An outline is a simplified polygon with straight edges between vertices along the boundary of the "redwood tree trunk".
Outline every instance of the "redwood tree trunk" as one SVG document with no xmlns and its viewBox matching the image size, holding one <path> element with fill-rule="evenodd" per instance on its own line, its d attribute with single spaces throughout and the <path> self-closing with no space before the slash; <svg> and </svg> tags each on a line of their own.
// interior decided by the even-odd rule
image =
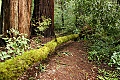
<svg viewBox="0 0 120 80">
<path fill-rule="evenodd" d="M 19 0 L 19 9 L 18 13 L 19 13 L 18 19 L 19 23 L 18 22 L 19 26 L 18 28 L 21 34 L 22 33 L 29 35 L 27 36 L 30 37 L 30 28 L 31 14 L 31 9 L 32 5 L 31 7 L 32 3 L 32 0 Z"/>
<path fill-rule="evenodd" d="M 48 26 L 50 27 L 48 29 L 44 31 L 44 36 L 47 37 L 55 35 L 54 34 L 54 0 L 34 0 L 34 5 L 33 18 L 38 21 L 42 22 L 42 18 L 41 17 L 43 16 L 47 18 L 50 18 L 52 20 L 52 24 Z"/>
<path fill-rule="evenodd" d="M 6 35 L 6 31 L 11 28 L 13 28 L 17 30 L 21 33 L 29 35 L 27 36 L 30 37 L 30 29 L 29 31 L 30 27 L 31 13 L 31 8 L 32 0 L 3 0 L 3 24 L 4 32 Z"/>
<path fill-rule="evenodd" d="M 10 0 L 2 0 L 2 14 L 1 12 L 2 16 L 2 22 L 3 34 L 7 35 L 5 34 L 7 34 L 7 30 L 9 29 L 10 25 L 10 2 L 9 4 Z"/>
<path fill-rule="evenodd" d="M 18 22 L 19 24 L 18 19 L 18 14 L 19 16 L 18 9 L 18 1 L 20 0 L 10 0 L 10 16 L 9 14 L 10 20 L 10 28 L 15 28 L 13 29 L 18 30 Z"/>
</svg>

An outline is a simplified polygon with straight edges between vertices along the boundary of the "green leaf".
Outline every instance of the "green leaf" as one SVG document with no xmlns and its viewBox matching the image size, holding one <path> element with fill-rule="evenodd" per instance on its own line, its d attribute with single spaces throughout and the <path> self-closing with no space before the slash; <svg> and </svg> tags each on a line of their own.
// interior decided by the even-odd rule
<svg viewBox="0 0 120 80">
<path fill-rule="evenodd" d="M 3 56 L 7 54 L 6 52 L 3 52 L 1 53 Z"/>
<path fill-rule="evenodd" d="M 3 55 L 4 59 L 11 57 L 10 55 L 4 55 L 4 57 Z"/>
</svg>

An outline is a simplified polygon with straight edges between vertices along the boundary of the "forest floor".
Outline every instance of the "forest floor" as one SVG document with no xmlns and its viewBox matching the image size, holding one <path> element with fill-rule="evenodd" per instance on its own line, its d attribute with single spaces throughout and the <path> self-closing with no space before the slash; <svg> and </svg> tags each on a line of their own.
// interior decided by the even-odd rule
<svg viewBox="0 0 120 80">
<path fill-rule="evenodd" d="M 85 44 L 87 42 L 83 41 L 79 41 L 79 42 L 74 41 L 70 41 L 66 43 L 65 43 L 58 47 L 56 49 L 54 53 L 51 54 L 53 55 L 49 55 L 47 59 L 42 61 L 43 62 L 40 62 L 36 63 L 25 72 L 23 76 L 22 76 L 17 80 L 97 80 L 97 74 L 98 68 L 93 64 L 95 63 L 93 63 L 88 60 L 87 47 Z M 45 43 L 51 40 L 51 38 L 45 39 L 43 40 L 41 39 L 42 44 L 43 43 Z M 33 41 L 32 43 L 32 47 L 35 47 L 39 44 L 35 44 Z"/>
</svg>

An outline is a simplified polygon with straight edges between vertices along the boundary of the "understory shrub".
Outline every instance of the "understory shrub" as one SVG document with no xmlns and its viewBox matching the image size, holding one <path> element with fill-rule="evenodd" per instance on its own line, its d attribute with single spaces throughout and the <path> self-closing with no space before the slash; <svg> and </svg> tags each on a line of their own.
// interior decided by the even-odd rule
<svg viewBox="0 0 120 80">
<path fill-rule="evenodd" d="M 44 17 L 46 16 L 41 16 L 42 20 L 42 23 L 40 20 L 32 19 L 32 28 L 34 28 L 36 34 L 39 35 L 44 34 L 44 31 L 48 28 L 49 28 L 50 23 L 51 25 L 51 19 L 49 18 Z"/>
<path fill-rule="evenodd" d="M 119 70 L 112 71 L 103 69 L 99 69 L 98 72 L 98 74 L 101 74 L 99 75 L 97 80 L 119 80 L 120 79 L 119 75 L 120 76 Z"/>
<path fill-rule="evenodd" d="M 112 56 L 111 55 L 111 60 L 110 65 L 114 64 L 116 66 L 118 67 L 116 68 L 120 70 L 120 52 L 114 52 Z"/>
<path fill-rule="evenodd" d="M 3 61 L 7 59 L 8 58 L 14 57 L 18 55 L 23 55 L 21 54 L 25 52 L 24 51 L 28 50 L 30 48 L 29 43 L 29 39 L 26 38 L 27 35 L 25 34 L 20 34 L 19 31 L 16 30 L 12 28 L 12 30 L 11 28 L 9 32 L 8 30 L 8 34 L 10 35 L 14 35 L 14 37 L 10 37 L 9 39 L 9 37 L 3 38 L 5 40 L 6 44 L 5 50 L 0 52 L 0 60 L 4 60 Z"/>
<path fill-rule="evenodd" d="M 119 68 L 116 69 L 119 69 L 120 65 L 120 53 L 119 55 L 120 49 L 120 17 L 120 7 L 117 3 L 113 2 L 110 0 L 79 0 L 78 4 L 77 8 L 76 6 L 77 13 L 75 14 L 79 16 L 77 20 L 78 25 L 81 26 L 87 25 L 91 26 L 91 28 L 95 30 L 94 34 L 90 35 L 87 36 L 91 43 L 89 50 L 89 59 L 97 62 L 98 63 L 109 63 L 111 66 L 114 65 Z"/>
</svg>

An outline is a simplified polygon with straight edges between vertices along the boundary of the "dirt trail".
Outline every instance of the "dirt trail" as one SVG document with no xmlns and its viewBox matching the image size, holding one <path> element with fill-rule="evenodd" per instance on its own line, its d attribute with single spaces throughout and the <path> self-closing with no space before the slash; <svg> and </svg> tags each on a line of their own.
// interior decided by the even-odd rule
<svg viewBox="0 0 120 80">
<path fill-rule="evenodd" d="M 47 59 L 41 63 L 42 65 L 43 70 L 41 73 L 39 68 L 38 70 L 36 67 L 40 67 L 39 65 L 41 64 L 37 63 L 32 67 L 29 69 L 27 71 L 24 76 L 23 76 L 18 80 L 96 80 L 97 74 L 97 69 L 93 63 L 89 62 L 87 58 L 88 57 L 86 51 L 86 47 L 84 45 L 84 41 L 76 42 L 72 41 L 68 41 L 70 42 L 65 43 L 58 48 L 56 50 L 55 54 L 49 56 L 48 59 Z"/>
</svg>

